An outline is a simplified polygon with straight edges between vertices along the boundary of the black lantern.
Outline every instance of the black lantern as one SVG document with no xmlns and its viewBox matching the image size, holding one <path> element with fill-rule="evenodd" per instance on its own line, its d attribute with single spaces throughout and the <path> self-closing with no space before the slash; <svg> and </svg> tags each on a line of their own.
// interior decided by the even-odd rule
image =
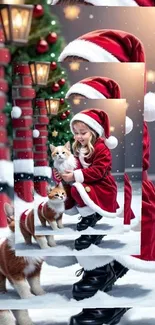
<svg viewBox="0 0 155 325">
<path fill-rule="evenodd" d="M 49 77 L 50 67 L 50 62 L 29 62 L 29 64 L 32 80 L 33 84 L 36 85 L 44 86 L 47 85 L 48 77 Z"/>
<path fill-rule="evenodd" d="M 45 99 L 46 106 L 47 112 L 49 115 L 57 115 L 59 110 L 60 105 L 60 101 L 59 99 L 49 98 L 47 99 Z"/>
</svg>

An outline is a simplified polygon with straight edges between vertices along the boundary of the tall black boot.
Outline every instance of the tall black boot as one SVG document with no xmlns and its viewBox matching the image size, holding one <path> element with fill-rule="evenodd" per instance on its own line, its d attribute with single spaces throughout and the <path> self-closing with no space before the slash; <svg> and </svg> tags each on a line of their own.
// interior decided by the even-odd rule
<svg viewBox="0 0 155 325">
<path fill-rule="evenodd" d="M 121 264 L 115 260 L 111 263 L 112 265 L 117 279 L 122 277 L 128 272 L 128 268 L 125 267 Z"/>
<path fill-rule="evenodd" d="M 92 244 L 97 245 L 102 241 L 103 237 L 105 237 L 105 235 L 83 235 L 81 236 L 75 240 L 75 249 L 79 251 L 79 250 L 86 249 Z"/>
<path fill-rule="evenodd" d="M 86 271 L 82 268 L 79 273 L 77 271 L 77 276 L 80 276 L 83 271 L 83 275 L 82 279 L 73 285 L 73 287 L 72 294 L 74 299 L 79 300 L 80 300 L 91 297 L 99 290 L 106 292 L 107 291 L 111 290 L 112 286 L 116 280 L 116 278 L 114 270 L 110 263 L 104 266 L 105 267 L 100 267 L 90 271 Z"/>
<path fill-rule="evenodd" d="M 112 325 L 118 324 L 118 323 L 123 315 L 129 308 L 97 308 L 93 309 L 83 309 L 82 312 L 76 315 L 72 316 L 70 320 L 69 325 L 101 325 L 105 324 Z"/>
<path fill-rule="evenodd" d="M 81 221 L 78 223 L 77 224 L 77 230 L 80 231 L 86 230 L 89 227 L 93 227 L 95 226 L 97 221 L 98 221 L 98 218 L 96 217 L 96 213 L 93 214 L 85 217 L 80 216 L 82 217 L 80 217 Z"/>
</svg>

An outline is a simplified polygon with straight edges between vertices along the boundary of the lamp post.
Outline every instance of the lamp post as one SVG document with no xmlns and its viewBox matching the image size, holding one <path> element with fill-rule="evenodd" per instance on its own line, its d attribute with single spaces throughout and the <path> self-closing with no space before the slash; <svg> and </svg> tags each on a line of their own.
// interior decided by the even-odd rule
<svg viewBox="0 0 155 325">
<path fill-rule="evenodd" d="M 7 121 L 6 116 L 3 111 L 6 103 L 6 94 L 8 89 L 6 80 L 5 79 L 5 66 L 9 63 L 10 59 L 10 54 L 8 49 L 4 47 L 4 45 L 1 38 L 0 43 L 0 122 L 1 126 L 0 139 L 0 228 L 8 227 L 7 226 L 7 221 L 4 209 L 4 203 L 6 202 L 10 202 L 10 196 L 9 198 L 10 188 L 13 188 L 13 167 L 10 160 L 10 152 L 8 142 L 7 131 L 6 129 L 7 125 Z M 2 35 L 2 27 L 0 23 L 0 35 Z M 12 175 L 11 173 L 12 170 Z"/>
<path fill-rule="evenodd" d="M 34 188 L 37 193 L 42 197 L 47 197 L 47 184 L 48 178 L 51 178 L 51 169 L 48 163 L 47 144 L 47 140 L 48 134 L 47 127 L 49 120 L 47 116 L 47 112 L 45 102 L 45 100 L 41 98 L 36 98 L 35 103 L 35 107 L 33 117 L 33 127 L 34 125 L 33 136 L 34 164 Z M 50 62 L 29 62 L 29 65 L 31 73 L 32 81 L 35 86 L 46 86 L 48 80 L 50 68 Z"/>
</svg>

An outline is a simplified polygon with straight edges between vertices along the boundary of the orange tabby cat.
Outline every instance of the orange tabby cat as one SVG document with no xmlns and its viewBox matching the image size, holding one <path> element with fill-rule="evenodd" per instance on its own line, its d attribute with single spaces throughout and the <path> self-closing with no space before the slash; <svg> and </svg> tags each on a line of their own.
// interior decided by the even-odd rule
<svg viewBox="0 0 155 325">
<path fill-rule="evenodd" d="M 48 201 L 45 203 L 43 202 L 39 205 L 38 210 L 38 215 L 42 225 L 45 226 L 46 226 L 46 222 L 48 222 L 52 229 L 55 230 L 59 228 L 63 228 L 62 221 L 62 217 L 65 210 L 65 205 L 64 203 L 67 198 L 66 192 L 62 186 L 62 185 L 60 182 L 57 186 L 52 189 L 49 190 L 48 197 Z"/>
</svg>

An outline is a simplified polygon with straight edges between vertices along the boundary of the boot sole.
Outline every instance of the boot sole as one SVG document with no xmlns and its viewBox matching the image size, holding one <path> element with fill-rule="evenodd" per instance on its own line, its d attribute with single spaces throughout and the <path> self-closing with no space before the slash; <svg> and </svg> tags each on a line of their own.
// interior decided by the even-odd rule
<svg viewBox="0 0 155 325">
<path fill-rule="evenodd" d="M 91 244 L 97 245 L 100 244 L 101 241 L 104 236 L 101 235 L 99 239 L 98 237 L 97 240 L 92 243 L 88 244 L 89 245 L 82 246 L 82 249 L 79 245 L 79 247 L 75 247 L 75 248 L 77 251 L 89 248 Z"/>
<path fill-rule="evenodd" d="M 116 280 L 116 279 L 115 275 L 109 282 L 105 288 L 104 287 L 97 290 L 98 291 L 89 292 L 89 295 L 87 292 L 83 292 L 78 294 L 77 292 L 75 296 L 74 292 L 72 292 L 73 298 L 78 301 L 81 300 L 92 297 L 93 296 L 99 291 L 107 292 L 111 290 L 112 287 Z"/>
</svg>

